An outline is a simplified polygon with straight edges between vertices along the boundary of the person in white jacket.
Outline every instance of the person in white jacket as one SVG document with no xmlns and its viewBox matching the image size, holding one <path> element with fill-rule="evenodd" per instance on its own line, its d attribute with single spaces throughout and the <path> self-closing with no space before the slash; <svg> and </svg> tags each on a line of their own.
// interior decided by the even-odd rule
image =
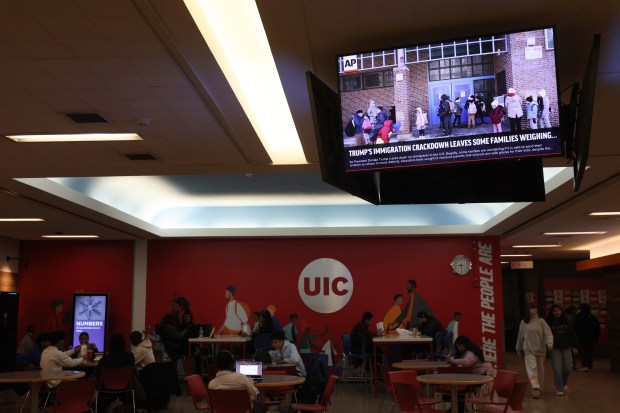
<svg viewBox="0 0 620 413">
<path fill-rule="evenodd" d="M 550 103 L 549 98 L 546 94 L 546 91 L 543 89 L 538 92 L 538 96 L 541 98 L 540 100 L 542 104 L 538 109 L 540 112 L 540 117 L 539 128 L 551 128 L 551 125 L 549 117 L 550 115 Z"/>
<path fill-rule="evenodd" d="M 136 371 L 140 370 L 147 365 L 155 362 L 155 359 L 152 346 L 152 343 L 149 338 L 144 335 L 143 332 L 137 331 L 133 331 L 130 335 L 130 341 L 133 347 L 132 352 L 134 356 L 135 360 L 135 365 Z"/>
<path fill-rule="evenodd" d="M 64 347 L 65 335 L 64 331 L 57 331 L 49 334 L 50 341 L 51 345 L 44 350 L 41 355 L 41 361 L 40 365 L 43 372 L 53 372 L 62 371 L 64 367 L 74 367 L 83 363 L 85 361 L 80 357 L 74 358 L 70 357 L 78 353 L 73 349 L 62 351 L 59 349 Z M 54 388 L 61 382 L 57 380 L 52 381 L 48 381 L 47 384 L 49 388 Z"/>
<path fill-rule="evenodd" d="M 511 132 L 521 132 L 521 119 L 523 116 L 522 100 L 520 96 L 516 94 L 516 90 L 513 88 L 508 88 L 508 94 L 505 98 L 505 107 L 507 112 L 507 116 L 510 122 Z"/>
<path fill-rule="evenodd" d="M 524 354 L 526 371 L 532 388 L 532 398 L 540 398 L 541 392 L 541 386 L 544 381 L 544 365 L 546 353 L 553 349 L 553 335 L 550 328 L 544 319 L 539 317 L 536 303 L 531 303 L 520 325 L 516 346 L 516 350 L 518 355 Z"/>
</svg>

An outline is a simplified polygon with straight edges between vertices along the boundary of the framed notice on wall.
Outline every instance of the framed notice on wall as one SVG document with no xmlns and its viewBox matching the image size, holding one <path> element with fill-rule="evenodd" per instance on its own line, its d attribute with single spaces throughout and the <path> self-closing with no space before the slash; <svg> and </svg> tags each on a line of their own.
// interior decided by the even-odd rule
<svg viewBox="0 0 620 413">
<path fill-rule="evenodd" d="M 79 345 L 79 337 L 81 333 L 86 332 L 89 336 L 89 342 L 95 344 L 100 352 L 105 352 L 105 347 L 107 327 L 107 320 L 108 298 L 108 294 L 74 294 L 73 307 L 73 346 Z"/>
</svg>

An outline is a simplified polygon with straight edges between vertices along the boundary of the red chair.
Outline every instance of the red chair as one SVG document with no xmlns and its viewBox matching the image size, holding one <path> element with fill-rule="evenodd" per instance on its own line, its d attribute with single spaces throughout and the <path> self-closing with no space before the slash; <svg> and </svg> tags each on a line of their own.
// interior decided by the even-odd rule
<svg viewBox="0 0 620 413">
<path fill-rule="evenodd" d="M 208 389 L 208 395 L 212 410 L 218 413 L 249 413 L 252 411 L 252 407 L 250 397 L 245 389 L 232 389 L 228 390 L 222 389 Z"/>
<path fill-rule="evenodd" d="M 99 376 L 97 390 L 97 395 L 95 401 L 95 408 L 97 411 L 99 396 L 108 394 L 111 395 L 126 394 L 127 407 L 129 404 L 129 395 L 131 395 L 131 399 L 133 411 L 135 413 L 135 397 L 132 384 L 133 374 L 133 366 L 127 366 L 123 367 L 100 367 L 99 372 Z"/>
<path fill-rule="evenodd" d="M 523 411 L 523 400 L 528 386 L 528 382 L 518 382 L 520 383 L 515 383 L 514 388 L 510 397 L 508 400 L 508 408 L 495 407 L 491 405 L 483 405 L 475 411 L 478 412 L 493 413 L 500 413 L 504 412 L 509 413 L 517 413 Z"/>
<path fill-rule="evenodd" d="M 44 412 L 55 413 L 81 413 L 89 411 L 92 412 L 92 406 L 93 398 L 96 386 L 96 381 L 94 380 L 76 380 L 64 381 L 59 385 L 54 403 L 52 406 L 44 408 Z"/>
<path fill-rule="evenodd" d="M 320 401 L 319 404 L 291 403 L 291 410 L 296 411 L 310 411 L 314 412 L 319 411 L 323 412 L 328 410 L 332 403 L 331 400 L 331 395 L 333 391 L 335 384 L 339 377 L 335 375 L 331 375 L 326 386 Z"/>
<path fill-rule="evenodd" d="M 407 383 L 399 382 L 397 377 L 396 381 L 392 376 L 392 385 L 397 398 L 398 398 L 400 407 L 401 413 L 439 413 L 443 411 L 427 407 L 423 407 L 420 403 L 417 396 L 417 390 L 415 390 L 411 383 Z"/>
<path fill-rule="evenodd" d="M 383 379 L 383 384 L 385 391 L 392 399 L 392 406 L 389 412 L 392 412 L 394 408 L 398 403 L 398 401 L 394 392 L 390 378 L 389 373 L 391 371 L 389 366 L 385 364 L 379 364 L 380 371 Z M 384 399 L 383 398 L 379 407 L 379 411 L 381 410 Z"/>
<path fill-rule="evenodd" d="M 478 405 L 502 406 L 505 413 L 509 407 L 509 400 L 515 387 L 517 376 L 516 372 L 504 370 L 498 370 L 496 377 L 494 379 L 492 389 L 490 395 L 487 397 L 478 397 L 466 398 L 466 402 L 472 403 L 474 407 L 474 411 L 480 411 Z"/>
<path fill-rule="evenodd" d="M 443 402 L 441 398 L 424 398 L 423 393 L 423 388 L 420 382 L 417 381 L 417 374 L 415 370 L 406 370 L 402 371 L 392 371 L 388 372 L 389 377 L 392 384 L 397 383 L 402 383 L 410 385 L 411 387 L 416 393 L 417 402 L 424 407 L 424 406 L 428 406 L 441 403 Z M 393 390 L 396 403 L 400 404 L 400 399 L 394 390 L 394 385 Z M 401 405 L 401 411 L 403 408 Z"/>
<path fill-rule="evenodd" d="M 187 382 L 189 391 L 191 395 L 194 407 L 194 411 L 209 410 L 211 409 L 209 402 L 207 390 L 202 379 L 201 375 L 191 375 L 186 377 L 186 382 Z"/>
</svg>

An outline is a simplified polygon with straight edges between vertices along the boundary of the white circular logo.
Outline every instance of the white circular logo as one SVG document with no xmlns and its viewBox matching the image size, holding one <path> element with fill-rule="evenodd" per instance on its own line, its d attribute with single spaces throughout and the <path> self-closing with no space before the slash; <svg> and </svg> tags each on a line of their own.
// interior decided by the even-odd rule
<svg viewBox="0 0 620 413">
<path fill-rule="evenodd" d="M 353 280 L 350 272 L 342 263 L 334 259 L 328 258 L 320 258 L 309 263 L 301 272 L 298 282 L 298 292 L 304 304 L 314 311 L 321 313 L 333 313 L 338 311 L 344 307 L 349 301 L 352 295 L 353 289 Z"/>
</svg>

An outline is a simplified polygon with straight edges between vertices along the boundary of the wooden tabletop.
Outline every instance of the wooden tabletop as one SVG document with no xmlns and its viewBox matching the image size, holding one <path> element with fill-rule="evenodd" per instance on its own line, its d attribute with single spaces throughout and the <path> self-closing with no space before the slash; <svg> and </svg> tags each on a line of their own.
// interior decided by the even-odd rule
<svg viewBox="0 0 620 413">
<path fill-rule="evenodd" d="M 271 369 L 276 370 L 288 367 L 296 367 L 296 364 L 292 363 L 263 363 L 263 369 Z"/>
<path fill-rule="evenodd" d="M 390 343 L 432 343 L 433 341 L 432 337 L 424 336 L 402 335 L 393 334 L 395 335 L 391 335 L 377 336 L 372 338 L 373 344 Z"/>
<path fill-rule="evenodd" d="M 464 385 L 483 384 L 493 382 L 493 377 L 485 375 L 473 374 L 463 374 L 459 373 L 449 374 L 444 374 L 440 373 L 438 374 L 427 374 L 418 376 L 417 380 L 422 383 L 433 384 Z"/>
<path fill-rule="evenodd" d="M 67 380 L 80 378 L 85 376 L 85 371 L 72 371 L 68 370 L 54 371 L 49 371 L 33 370 L 31 371 L 20 371 L 0 373 L 0 382 L 9 382 L 13 383 L 18 382 L 27 382 L 31 383 L 38 382 L 45 382 L 54 380 Z"/>
<path fill-rule="evenodd" d="M 251 341 L 251 339 L 249 336 L 229 335 L 215 335 L 214 337 L 192 338 L 188 339 L 188 342 L 193 344 L 208 343 L 245 343 Z"/>
<path fill-rule="evenodd" d="M 304 383 L 305 379 L 304 377 L 287 375 L 263 375 L 262 381 L 253 384 L 258 388 L 271 387 L 293 386 Z"/>
<path fill-rule="evenodd" d="M 392 364 L 392 367 L 400 369 L 419 370 L 429 370 L 439 368 L 446 368 L 452 365 L 448 363 L 443 361 L 416 360 L 411 360 L 409 361 L 403 361 Z"/>
</svg>

